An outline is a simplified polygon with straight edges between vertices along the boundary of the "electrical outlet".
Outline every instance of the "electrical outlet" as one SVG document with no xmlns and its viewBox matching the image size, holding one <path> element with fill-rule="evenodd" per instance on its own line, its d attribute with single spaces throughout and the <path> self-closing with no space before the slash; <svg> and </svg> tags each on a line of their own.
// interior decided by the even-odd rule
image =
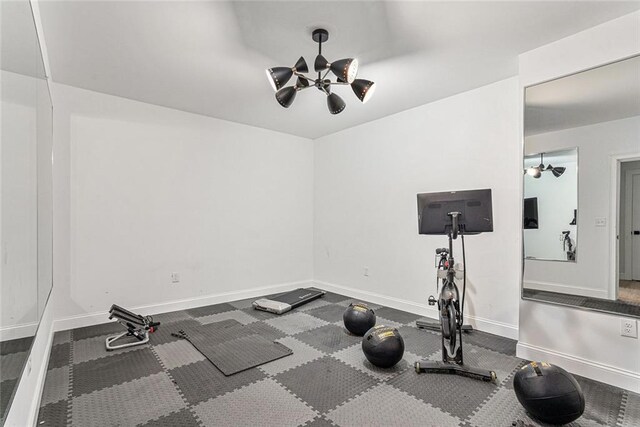
<svg viewBox="0 0 640 427">
<path fill-rule="evenodd" d="M 638 338 L 637 323 L 637 319 L 621 319 L 621 336 L 629 337 L 634 338 Z"/>
<path fill-rule="evenodd" d="M 180 277 L 179 273 L 175 272 L 171 273 L 171 282 L 175 284 L 180 282 Z"/>
<path fill-rule="evenodd" d="M 605 227 L 606 225 L 606 218 L 604 217 L 599 217 L 595 218 L 595 226 L 600 227 Z"/>
<path fill-rule="evenodd" d="M 368 277 L 369 275 L 369 267 L 364 267 L 363 274 L 363 275 Z"/>
</svg>

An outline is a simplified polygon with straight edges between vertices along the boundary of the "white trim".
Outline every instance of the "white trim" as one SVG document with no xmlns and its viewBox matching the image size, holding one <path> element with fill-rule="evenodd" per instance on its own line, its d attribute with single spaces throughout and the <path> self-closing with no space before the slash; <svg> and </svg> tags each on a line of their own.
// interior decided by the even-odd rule
<svg viewBox="0 0 640 427">
<path fill-rule="evenodd" d="M 4 341 L 22 338 L 32 336 L 34 336 L 37 330 L 38 326 L 38 322 L 33 322 L 0 328 L 0 341 Z"/>
<path fill-rule="evenodd" d="M 633 259 L 640 259 L 640 254 L 634 254 L 634 242 L 633 237 L 631 237 L 633 229 L 633 221 L 634 217 L 633 212 L 633 195 L 634 185 L 633 181 L 635 176 L 640 174 L 640 169 L 633 169 L 627 171 L 625 175 L 625 191 L 626 189 L 625 199 L 627 202 L 625 205 L 625 230 L 623 231 L 626 235 L 625 242 L 629 242 L 629 256 L 625 256 L 624 265 L 625 265 L 625 277 L 619 276 L 627 280 L 640 280 L 640 278 L 634 277 L 634 270 Z M 625 255 L 627 254 L 627 248 L 625 248 Z"/>
<path fill-rule="evenodd" d="M 437 319 L 437 313 L 436 309 L 428 305 L 376 293 L 361 290 L 349 287 L 321 281 L 315 280 L 314 286 L 321 289 L 349 296 L 354 298 L 366 300 L 370 302 L 405 311 L 433 319 Z M 490 333 L 514 339 L 518 339 L 518 326 L 475 316 L 465 315 L 465 322 L 471 325 L 476 329 Z"/>
<path fill-rule="evenodd" d="M 635 153 L 613 154 L 610 157 L 610 194 L 610 217 L 613 225 L 610 231 L 609 252 L 610 252 L 608 298 L 614 300 L 618 298 L 619 270 L 619 221 L 620 199 L 619 195 L 620 183 L 620 173 L 621 163 L 624 162 L 640 160 L 640 153 L 634 152 Z"/>
<path fill-rule="evenodd" d="M 293 282 L 246 289 L 246 290 L 226 292 L 160 303 L 126 308 L 132 311 L 144 315 L 152 315 L 160 313 L 189 309 L 209 305 L 216 304 L 260 296 L 271 293 L 286 292 L 301 287 L 307 287 L 312 286 L 312 280 L 304 280 L 306 281 Z M 56 319 L 54 322 L 54 331 L 60 331 L 99 324 L 105 323 L 109 322 L 108 317 L 108 311 L 100 311 Z"/>
<path fill-rule="evenodd" d="M 568 285 L 559 283 L 527 280 L 523 282 L 524 288 L 567 294 L 581 296 L 596 298 L 601 298 L 605 299 L 608 298 L 608 290 L 596 289 Z"/>
<path fill-rule="evenodd" d="M 618 387 L 638 393 L 640 390 L 640 374 L 613 366 L 602 363 L 592 361 L 579 357 L 524 343 L 520 341 L 517 345 L 516 356 L 523 359 L 538 361 L 544 361 L 561 366 L 569 372 L 599 381 Z"/>
</svg>

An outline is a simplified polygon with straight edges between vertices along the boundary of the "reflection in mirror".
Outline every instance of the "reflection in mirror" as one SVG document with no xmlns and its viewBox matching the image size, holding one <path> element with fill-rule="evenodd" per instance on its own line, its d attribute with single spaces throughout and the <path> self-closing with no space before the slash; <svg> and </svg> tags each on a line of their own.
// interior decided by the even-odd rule
<svg viewBox="0 0 640 427">
<path fill-rule="evenodd" d="M 577 149 L 557 151 L 525 155 L 524 160 L 524 254 L 527 259 L 535 259 L 576 262 L 577 253 L 577 205 L 578 191 L 577 174 L 578 156 Z"/>
<path fill-rule="evenodd" d="M 4 420 L 30 352 L 31 345 L 52 286 L 52 107 L 30 3 L 26 0 L 0 2 L 0 67 L 0 169 L 0 246 L 0 418 Z"/>
<path fill-rule="evenodd" d="M 633 57 L 525 88 L 524 125 L 524 177 L 523 181 L 524 217 L 523 225 L 524 255 L 523 297 L 590 309 L 640 317 L 640 57 Z"/>
</svg>

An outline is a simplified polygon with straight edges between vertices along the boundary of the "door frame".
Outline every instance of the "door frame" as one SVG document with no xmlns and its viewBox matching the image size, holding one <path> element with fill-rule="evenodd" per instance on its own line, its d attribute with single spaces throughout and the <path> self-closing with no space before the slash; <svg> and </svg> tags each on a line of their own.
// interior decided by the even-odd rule
<svg viewBox="0 0 640 427">
<path fill-rule="evenodd" d="M 640 169 L 626 171 L 625 180 L 626 185 L 625 190 L 626 194 L 624 199 L 628 201 L 633 201 L 633 180 L 635 175 L 640 175 Z M 628 236 L 630 235 L 633 229 L 633 224 L 631 221 L 633 218 L 633 203 L 628 203 L 625 207 L 625 216 L 626 220 L 624 233 Z M 634 280 L 632 265 L 627 265 L 627 259 L 623 260 L 625 268 L 625 275 L 629 278 L 626 280 Z M 633 245 L 633 241 L 631 237 L 629 246 L 631 253 L 630 259 L 632 262 L 634 258 Z"/>
<path fill-rule="evenodd" d="M 617 154 L 610 156 L 611 185 L 610 214 L 610 221 L 611 227 L 609 232 L 610 236 L 610 242 L 609 246 L 610 250 L 609 275 L 609 289 L 608 296 L 610 300 L 618 300 L 618 292 L 620 263 L 619 256 L 620 249 L 619 247 L 620 219 L 619 215 L 620 211 L 620 190 L 621 164 L 623 163 L 640 160 L 640 152 Z"/>
</svg>

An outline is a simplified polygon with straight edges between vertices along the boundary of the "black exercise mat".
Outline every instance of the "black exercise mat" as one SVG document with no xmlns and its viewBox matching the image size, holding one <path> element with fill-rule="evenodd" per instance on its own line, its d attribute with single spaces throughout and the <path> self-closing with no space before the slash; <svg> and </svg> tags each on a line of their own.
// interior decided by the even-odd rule
<svg viewBox="0 0 640 427">
<path fill-rule="evenodd" d="M 177 333 L 187 340 L 225 375 L 228 376 L 292 354 L 292 350 L 282 344 L 268 340 L 249 327 L 234 320 L 225 320 L 225 321 L 197 326 L 187 325 Z"/>
</svg>

